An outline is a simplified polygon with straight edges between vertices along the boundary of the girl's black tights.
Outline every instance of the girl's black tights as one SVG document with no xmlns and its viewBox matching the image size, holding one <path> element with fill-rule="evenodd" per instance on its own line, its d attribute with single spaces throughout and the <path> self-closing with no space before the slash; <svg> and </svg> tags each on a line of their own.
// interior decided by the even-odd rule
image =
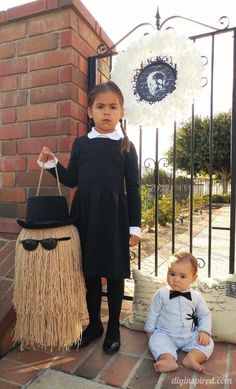
<svg viewBox="0 0 236 389">
<path fill-rule="evenodd" d="M 87 306 L 89 317 L 89 327 L 93 328 L 97 328 L 101 323 L 100 314 L 101 309 L 102 289 L 102 285 L 101 280 L 100 278 L 92 277 L 85 277 L 85 282 L 87 291 L 86 292 L 86 296 Z"/>
<path fill-rule="evenodd" d="M 107 282 L 107 295 L 108 303 L 109 317 L 106 336 L 107 339 L 116 340 L 119 336 L 119 328 L 120 322 L 119 322 L 124 291 L 124 279 L 109 279 L 108 277 Z"/>
<path fill-rule="evenodd" d="M 124 293 L 124 279 L 115 279 L 107 278 L 107 294 L 109 317 L 107 329 L 106 338 L 113 340 L 116 340 L 119 336 L 119 321 L 121 309 L 122 301 Z M 86 295 L 88 312 L 89 314 L 89 327 L 96 328 L 101 324 L 101 320 L 100 315 L 101 309 L 102 287 L 101 278 L 93 277 L 86 277 L 85 280 L 87 291 Z"/>
</svg>

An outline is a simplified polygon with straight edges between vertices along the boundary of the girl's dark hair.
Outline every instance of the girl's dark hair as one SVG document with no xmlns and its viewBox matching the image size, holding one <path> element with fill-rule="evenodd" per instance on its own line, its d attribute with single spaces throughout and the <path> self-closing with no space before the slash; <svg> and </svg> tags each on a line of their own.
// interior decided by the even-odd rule
<svg viewBox="0 0 236 389">
<path fill-rule="evenodd" d="M 88 107 L 91 108 L 94 102 L 95 98 L 98 94 L 106 92 L 111 91 L 116 94 L 119 99 L 121 107 L 123 107 L 124 103 L 124 98 L 122 93 L 120 89 L 115 83 L 111 81 L 107 81 L 107 82 L 96 85 L 90 92 L 88 96 Z M 123 138 L 121 144 L 121 151 L 122 155 L 125 151 L 129 152 L 130 148 L 130 141 L 127 135 L 125 127 L 123 123 L 122 117 L 119 121 L 120 123 L 120 127 L 122 131 L 123 135 Z M 94 126 L 94 122 L 93 119 L 90 119 L 90 127 Z"/>
</svg>

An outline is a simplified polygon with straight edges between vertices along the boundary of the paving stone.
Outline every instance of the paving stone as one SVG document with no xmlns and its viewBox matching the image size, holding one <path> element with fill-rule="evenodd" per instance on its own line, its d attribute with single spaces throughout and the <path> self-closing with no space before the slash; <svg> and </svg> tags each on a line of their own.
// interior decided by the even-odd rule
<svg viewBox="0 0 236 389">
<path fill-rule="evenodd" d="M 160 374 L 155 372 L 154 369 L 152 360 L 144 359 L 141 364 L 136 371 L 131 379 L 128 384 L 127 389 L 143 389 L 145 388 L 150 389 L 154 389 L 159 379 L 160 375 Z"/>
<path fill-rule="evenodd" d="M 184 389 L 188 389 L 190 386 L 192 382 L 193 376 L 193 372 L 189 369 L 180 366 L 176 371 L 166 373 L 162 373 L 160 379 L 162 378 L 162 383 L 161 388 L 166 389 L 180 389 L 178 388 Z"/>
<path fill-rule="evenodd" d="M 234 345 L 233 347 L 232 345 L 231 355 L 230 362 L 231 360 L 230 367 L 230 372 L 232 377 L 236 382 L 236 345 Z"/>
<path fill-rule="evenodd" d="M 32 366 L 39 369 L 47 368 L 48 367 L 52 364 L 54 356 L 42 351 L 26 350 L 22 351 L 18 348 L 7 354 L 7 359 L 9 359 L 17 361 L 32 367 Z"/>
<path fill-rule="evenodd" d="M 9 383 L 6 382 L 1 380 L 0 378 L 0 388 L 3 389 L 15 389 L 22 388 L 22 386 L 20 385 Z"/>
<path fill-rule="evenodd" d="M 82 363 L 81 364 L 75 372 L 75 375 L 91 379 L 94 379 L 100 372 L 105 366 L 110 359 L 111 357 L 103 352 L 102 346 L 98 345 L 91 353 L 86 360 Z"/>
<path fill-rule="evenodd" d="M 72 376 L 68 374 L 62 372 L 56 371 L 50 370 L 52 369 L 48 369 L 40 375 L 34 382 L 27 386 L 27 389 L 85 389 L 113 389 L 109 386 L 106 386 L 97 382 L 94 382 L 80 377 Z"/>
<path fill-rule="evenodd" d="M 120 353 L 112 361 L 108 368 L 106 368 L 100 377 L 100 380 L 105 383 L 116 387 L 121 388 L 136 364 L 138 360 L 138 358 L 131 356 L 124 355 Z"/>
<path fill-rule="evenodd" d="M 36 369 L 33 367 L 26 365 L 22 365 L 22 363 L 20 363 L 4 358 L 0 360 L 0 375 L 1 379 L 24 385 L 36 378 L 40 371 L 40 370 Z"/>
<path fill-rule="evenodd" d="M 122 345 L 121 350 L 124 353 L 129 353 L 133 354 L 140 355 L 147 349 L 148 345 L 147 337 L 145 333 L 136 331 L 132 331 L 127 341 Z"/>
<path fill-rule="evenodd" d="M 204 362 L 204 365 L 206 369 L 206 373 L 214 375 L 219 377 L 224 377 L 227 365 L 227 360 L 228 350 L 229 352 L 228 344 L 224 343 L 215 343 L 215 345 L 213 353 L 209 359 L 208 361 Z"/>
<path fill-rule="evenodd" d="M 79 349 L 78 351 L 72 349 L 64 354 L 53 360 L 51 368 L 53 369 L 62 371 L 67 373 L 74 374 L 74 373 L 80 364 L 86 359 L 87 359 L 90 353 L 92 348 L 95 346 L 91 344 L 85 348 Z"/>
</svg>

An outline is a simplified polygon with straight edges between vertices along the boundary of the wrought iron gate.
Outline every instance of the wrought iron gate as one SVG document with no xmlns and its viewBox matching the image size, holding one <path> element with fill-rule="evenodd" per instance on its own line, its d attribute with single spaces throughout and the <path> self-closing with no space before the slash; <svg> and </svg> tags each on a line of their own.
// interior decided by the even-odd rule
<svg viewBox="0 0 236 389">
<path fill-rule="evenodd" d="M 229 273 L 235 273 L 235 236 L 236 172 L 236 27 L 229 28 L 228 18 L 222 17 L 219 22 L 224 23 L 224 27 L 220 29 L 180 16 L 173 16 L 168 18 L 161 23 L 159 12 L 157 12 L 156 19 L 156 26 L 158 30 L 162 29 L 170 20 L 177 18 L 181 18 L 206 27 L 210 32 L 189 37 L 196 42 L 207 39 L 209 48 L 210 59 L 209 63 L 210 69 L 208 80 L 208 84 L 210 88 L 209 101 L 209 166 L 208 170 L 209 188 L 208 221 L 208 229 L 207 258 L 203 258 L 208 265 L 208 276 L 211 276 L 212 252 L 212 246 L 213 242 L 212 233 L 214 229 L 229 231 L 229 239 L 228 256 L 229 260 L 228 269 Z M 231 177 L 230 211 L 229 226 L 214 226 L 212 222 L 213 205 L 213 156 L 214 108 L 214 91 L 215 79 L 214 81 L 216 63 L 215 52 L 215 47 L 218 37 L 222 36 L 223 34 L 233 41 L 232 48 L 232 93 L 231 116 L 231 140 L 230 145 L 231 169 L 230 173 Z M 140 125 L 139 132 L 139 149 L 140 179 L 142 180 L 142 171 L 143 165 L 149 166 L 153 163 L 153 182 L 152 193 L 154 197 L 155 211 L 154 213 L 155 217 L 154 225 L 155 241 L 154 249 L 155 255 L 155 274 L 158 275 L 158 202 L 160 195 L 159 171 L 161 162 L 163 162 L 164 158 L 159 159 L 158 140 L 161 130 L 156 129 L 155 134 L 155 158 L 147 158 L 144 162 L 142 146 L 144 130 Z M 88 88 L 93 87 L 97 82 L 98 65 L 99 61 L 106 59 L 111 70 L 112 66 L 112 57 L 117 54 L 114 50 L 116 46 L 135 30 L 142 26 L 149 25 L 149 23 L 144 23 L 137 26 L 112 47 L 107 48 L 103 45 L 98 46 L 98 55 L 89 58 Z M 193 219 L 194 209 L 193 205 L 194 195 L 194 153 L 195 127 L 195 107 L 192 103 L 191 124 L 191 140 L 190 144 L 191 150 L 190 172 L 189 209 L 189 250 L 193 252 Z M 172 221 L 171 225 L 172 233 L 171 251 L 174 252 L 176 249 L 175 233 L 176 223 L 175 206 L 176 202 L 176 144 L 177 124 L 173 122 L 173 148 L 174 152 L 173 157 L 172 182 Z M 139 247 L 138 256 L 138 265 L 141 269 L 141 249 Z M 223 68 L 220 77 L 224 78 L 224 72 Z"/>
</svg>

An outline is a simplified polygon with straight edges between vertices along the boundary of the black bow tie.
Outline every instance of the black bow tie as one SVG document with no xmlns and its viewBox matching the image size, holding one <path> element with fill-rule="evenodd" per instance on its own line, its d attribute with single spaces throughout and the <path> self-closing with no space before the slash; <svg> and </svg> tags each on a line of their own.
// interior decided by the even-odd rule
<svg viewBox="0 0 236 389">
<path fill-rule="evenodd" d="M 170 290 L 170 299 L 180 296 L 182 296 L 188 299 L 188 300 L 192 300 L 191 296 L 191 292 L 184 292 L 174 291 Z"/>
</svg>

